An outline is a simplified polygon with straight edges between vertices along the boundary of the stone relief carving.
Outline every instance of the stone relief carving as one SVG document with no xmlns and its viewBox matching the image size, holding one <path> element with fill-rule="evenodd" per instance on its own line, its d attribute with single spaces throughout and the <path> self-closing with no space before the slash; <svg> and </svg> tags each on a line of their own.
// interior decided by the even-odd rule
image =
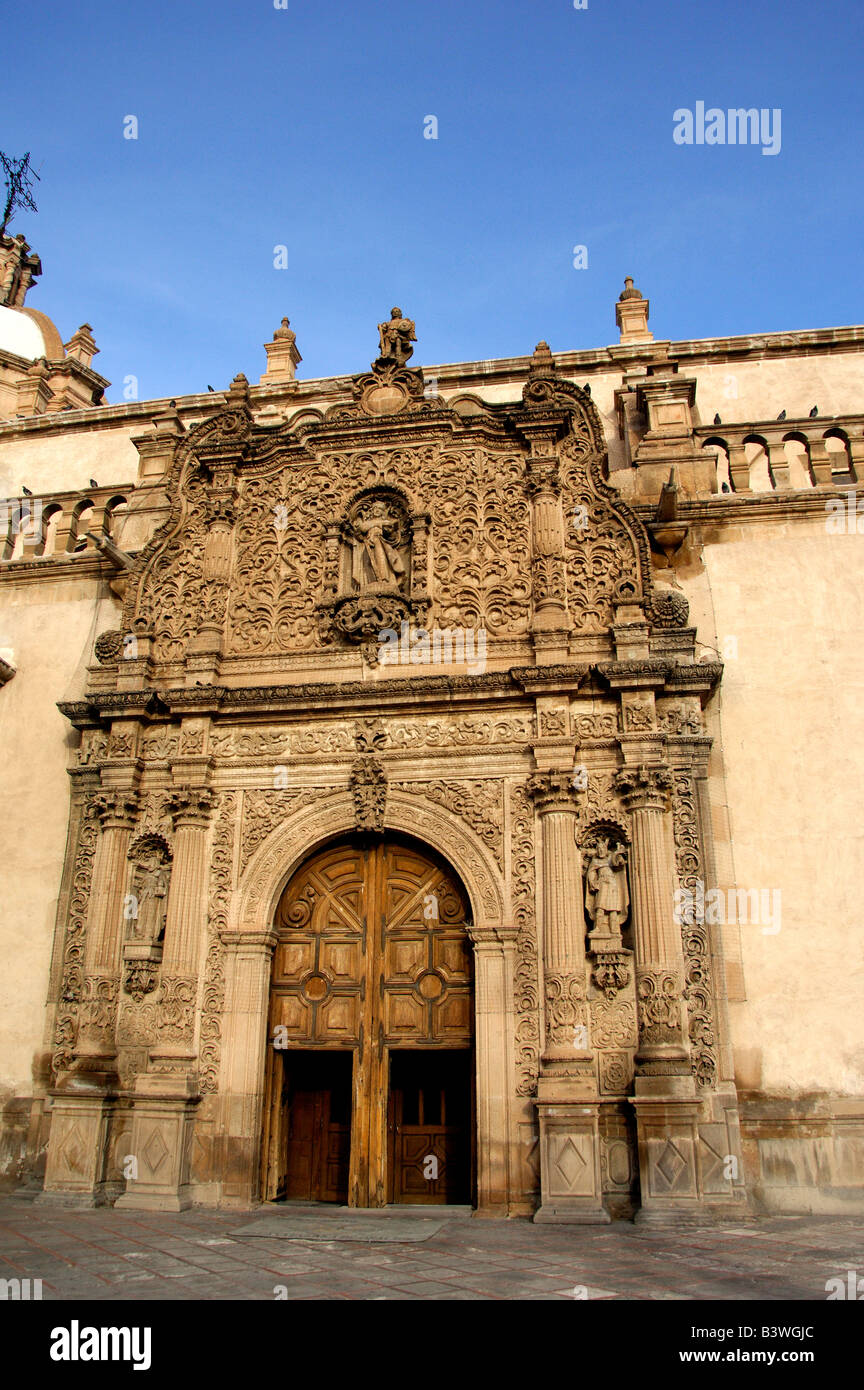
<svg viewBox="0 0 864 1390">
<path fill-rule="evenodd" d="M 679 735 L 702 735 L 704 730 L 699 703 L 691 701 L 665 705 L 658 707 L 658 726 L 667 733 Z"/>
<path fill-rule="evenodd" d="M 252 855 L 279 823 L 286 818 L 297 805 L 310 802 L 323 793 L 325 789 L 304 788 L 295 790 L 255 789 L 246 790 L 243 794 L 243 814 L 240 855 L 240 874 L 244 872 Z"/>
<path fill-rule="evenodd" d="M 615 837 L 599 835 L 589 851 L 585 875 L 585 904 L 586 912 L 593 925 L 589 935 L 589 942 L 599 939 L 620 942 L 622 927 L 628 916 L 630 900 L 627 879 L 626 849 Z"/>
<path fill-rule="evenodd" d="M 561 490 L 565 516 L 579 516 L 580 526 L 567 528 L 565 546 L 567 558 L 568 602 L 575 630 L 584 633 L 606 631 L 613 621 L 616 602 L 621 602 L 620 582 L 628 585 L 637 603 L 650 583 L 650 561 L 639 521 L 600 475 L 600 461 L 605 446 L 599 420 L 593 424 L 582 406 L 574 417 L 573 432 L 559 445 Z"/>
<path fill-rule="evenodd" d="M 602 998 L 596 998 L 590 1002 L 591 1028 L 591 1035 L 594 1046 L 600 1049 L 610 1049 L 635 1048 L 637 1044 L 637 1026 L 634 1006 L 631 1002 L 618 998 L 613 1001 Z"/>
<path fill-rule="evenodd" d="M 392 791 L 403 791 L 410 795 L 421 795 L 443 806 L 467 822 L 475 832 L 492 851 L 500 868 L 503 868 L 503 783 L 495 779 L 441 781 L 393 783 Z"/>
<path fill-rule="evenodd" d="M 517 1095 L 533 1096 L 536 1092 L 539 1069 L 539 996 L 535 900 L 536 853 L 534 831 L 535 820 L 533 804 L 524 785 L 511 789 L 512 833 L 512 891 L 515 923 L 517 927 L 516 951 L 517 963 L 515 974 L 517 1069 Z"/>
<path fill-rule="evenodd" d="M 615 738 L 619 731 L 619 720 L 617 711 L 599 713 L 583 714 L 574 714 L 573 721 L 575 738 L 580 742 L 593 739 L 600 740 L 607 740 Z"/>
<path fill-rule="evenodd" d="M 90 808 L 83 808 L 69 904 L 63 963 L 63 973 L 54 1031 L 54 1052 L 52 1058 L 52 1068 L 56 1076 L 69 1068 L 73 1060 L 78 1018 L 78 1008 L 83 992 L 83 974 L 84 944 L 94 856 L 98 837 L 98 829 Z"/>
<path fill-rule="evenodd" d="M 126 936 L 133 941 L 148 945 L 161 943 L 164 937 L 167 898 L 171 872 L 171 851 L 164 837 L 153 834 L 138 836 L 131 846 L 127 856 L 131 864 L 130 892 L 127 897 L 125 913 L 128 925 Z"/>
<path fill-rule="evenodd" d="M 370 757 L 364 757 L 355 762 L 351 776 L 351 787 L 355 809 L 355 822 L 358 830 L 368 830 L 380 833 L 383 829 L 387 794 L 387 781 L 383 766 L 378 760 Z"/>
<path fill-rule="evenodd" d="M 705 881 L 698 825 L 697 794 L 692 774 L 684 769 L 673 769 L 674 786 L 672 804 L 676 864 L 679 886 L 691 889 L 690 907 L 684 906 L 681 928 L 684 957 L 684 996 L 686 1004 L 693 1070 L 698 1085 L 703 1088 L 715 1085 L 718 1073 L 709 936 L 705 922 L 697 917 L 697 904 L 702 900 L 697 887 Z"/>
<path fill-rule="evenodd" d="M 637 966 L 637 992 L 640 1023 L 640 1037 L 645 1043 L 672 1044 L 681 1039 L 681 1004 L 680 981 L 675 971 L 660 969 L 649 969 Z"/>
<path fill-rule="evenodd" d="M 217 794 L 214 812 L 215 825 L 211 855 L 210 886 L 208 900 L 208 943 L 203 982 L 199 1042 L 199 1082 L 202 1093 L 213 1093 L 217 1089 L 221 1047 L 221 1017 L 224 1005 L 225 978 L 224 971 L 224 950 L 220 936 L 227 924 L 239 793 L 234 790 Z"/>
<path fill-rule="evenodd" d="M 586 1027 L 588 1020 L 585 982 L 574 973 L 547 974 L 544 980 L 546 1031 L 546 1044 L 573 1047 L 577 1027 Z M 586 1039 L 581 1045 L 583 1051 L 587 1046 L 587 1027 Z"/>
</svg>

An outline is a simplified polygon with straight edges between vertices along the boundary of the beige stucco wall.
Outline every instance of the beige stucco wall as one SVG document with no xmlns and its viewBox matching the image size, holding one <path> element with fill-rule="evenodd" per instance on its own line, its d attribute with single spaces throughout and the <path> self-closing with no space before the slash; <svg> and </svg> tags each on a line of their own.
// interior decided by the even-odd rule
<svg viewBox="0 0 864 1390">
<path fill-rule="evenodd" d="M 92 660 L 92 642 L 102 629 L 116 625 L 114 601 L 98 597 L 104 586 L 92 580 L 61 583 L 4 584 L 0 590 L 0 652 L 18 668 L 15 677 L 0 689 L 0 740 L 4 766 L 3 795 L 0 799 L 0 843 L 3 847 L 0 937 L 0 1099 L 11 1093 L 32 1094 L 32 1058 L 42 1048 L 46 998 L 57 901 L 65 849 L 69 811 L 68 748 L 76 746 L 78 737 L 56 707 L 56 701 L 82 697 L 86 662 Z"/>
<path fill-rule="evenodd" d="M 737 991 L 736 950 L 739 946 L 746 997 L 730 1004 L 737 1080 L 745 1090 L 792 1097 L 822 1092 L 864 1096 L 864 927 L 861 904 L 864 863 L 861 790 L 864 785 L 864 747 L 859 734 L 864 673 L 864 535 L 829 535 L 821 517 L 731 526 L 703 549 L 704 573 L 692 572 L 686 583 L 701 639 L 724 655 L 726 669 L 717 701 L 731 844 L 723 845 L 724 808 L 715 806 L 720 882 L 729 870 L 739 888 L 781 890 L 780 931 L 763 922 L 726 926 L 734 998 Z M 722 802 L 722 776 L 712 789 L 715 802 Z"/>
<path fill-rule="evenodd" d="M 134 483 L 138 475 L 138 452 L 130 442 L 131 436 L 146 433 L 151 423 L 147 420 L 138 420 L 111 428 L 95 428 L 56 433 L 47 431 L 0 438 L 0 496 L 20 495 L 22 484 L 28 486 L 36 495 L 79 490 L 87 493 L 91 477 L 101 486 Z"/>
</svg>

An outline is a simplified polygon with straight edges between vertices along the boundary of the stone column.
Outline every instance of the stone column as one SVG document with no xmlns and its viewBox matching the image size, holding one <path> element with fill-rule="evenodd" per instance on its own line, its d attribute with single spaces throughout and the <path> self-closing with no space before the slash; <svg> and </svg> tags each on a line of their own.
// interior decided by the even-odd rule
<svg viewBox="0 0 864 1390">
<path fill-rule="evenodd" d="M 533 1220 L 541 1222 L 608 1222 L 610 1218 L 602 1205 L 596 1068 L 589 1038 L 581 864 L 576 844 L 577 797 L 570 772 L 554 771 L 533 776 L 527 786 L 537 808 L 542 831 L 542 870 L 543 900 L 541 929 L 545 1011 L 545 1037 L 537 1104 L 540 1128 L 541 1206 Z"/>
<path fill-rule="evenodd" d="M 207 893 L 209 870 L 207 847 L 207 833 L 213 802 L 213 792 L 206 788 L 179 789 L 172 794 L 169 805 L 175 832 L 172 875 L 167 907 L 163 961 L 163 975 L 194 977 L 197 973 L 207 913 Z"/>
<path fill-rule="evenodd" d="M 117 1052 L 114 1031 L 118 995 L 124 900 L 128 877 L 127 853 L 137 807 L 137 794 L 131 790 L 110 790 L 94 797 L 94 807 L 101 823 L 101 833 L 95 852 L 85 944 L 84 971 L 84 995 L 81 1006 L 75 1070 L 99 1071 L 112 1067 Z"/>
<path fill-rule="evenodd" d="M 106 1203 L 106 1152 L 109 1121 L 117 1092 L 115 1027 L 119 984 L 119 970 L 128 844 L 137 804 L 136 794 L 129 789 L 99 793 L 92 804 L 101 822 L 101 834 L 95 850 L 85 942 L 83 992 L 80 1005 L 78 1035 L 72 1067 L 52 1092 L 51 1125 L 44 1188 L 37 1201 L 49 1205 L 92 1207 Z"/>
<path fill-rule="evenodd" d="M 525 485 L 531 501 L 531 522 L 533 614 L 532 628 L 537 656 L 549 663 L 566 660 L 568 655 L 567 639 L 570 627 L 567 606 L 566 562 L 564 540 L 565 534 L 554 433 L 545 421 L 523 423 L 521 429 L 530 442 L 531 455 L 526 468 Z"/>
<path fill-rule="evenodd" d="M 275 931 L 223 931 L 222 940 L 225 947 L 225 999 L 222 1021 L 223 1038 L 218 1129 L 222 1151 L 220 1167 L 220 1205 L 247 1208 L 259 1194 L 268 1017 L 272 955 L 276 942 Z"/>
<path fill-rule="evenodd" d="M 517 928 L 503 929 L 493 937 L 484 937 L 474 943 L 477 1078 L 478 1190 L 477 1216 L 501 1217 L 509 1214 L 510 1173 L 518 1159 L 512 1140 L 510 1121 L 510 1097 L 515 1062 L 512 1017 L 513 956 Z"/>
<path fill-rule="evenodd" d="M 616 780 L 616 788 L 630 813 L 632 830 L 631 890 L 639 1037 L 633 1105 L 636 1109 L 642 1205 L 637 1221 L 674 1222 L 699 1212 L 700 1197 L 697 1168 L 697 1120 L 698 1110 L 685 1023 L 683 954 L 680 929 L 673 917 L 674 878 L 668 806 L 673 777 L 663 764 L 623 768 Z"/>
<path fill-rule="evenodd" d="M 117 1206 L 124 1209 L 180 1211 L 191 1205 L 189 1174 L 195 1108 L 200 1100 L 195 1062 L 194 1030 L 197 977 L 207 914 L 208 875 L 207 830 L 214 794 L 207 788 L 176 789 L 169 802 L 175 831 L 174 853 L 167 909 L 158 1009 L 164 1016 L 156 1021 L 159 1035 L 150 1049 L 148 1071 L 137 1076 L 134 1089 L 130 1154 L 136 1165 Z"/>
</svg>

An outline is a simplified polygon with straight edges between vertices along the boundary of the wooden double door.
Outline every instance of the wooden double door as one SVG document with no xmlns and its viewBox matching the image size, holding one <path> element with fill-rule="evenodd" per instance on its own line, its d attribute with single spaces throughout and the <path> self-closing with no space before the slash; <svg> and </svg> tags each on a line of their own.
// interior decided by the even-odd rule
<svg viewBox="0 0 864 1390">
<path fill-rule="evenodd" d="M 473 1185 L 473 976 L 467 895 L 451 869 L 430 852 L 408 841 L 355 838 L 323 849 L 291 878 L 277 910 L 269 1033 L 262 1183 L 263 1196 L 378 1206 L 391 1202 L 469 1202 Z"/>
</svg>

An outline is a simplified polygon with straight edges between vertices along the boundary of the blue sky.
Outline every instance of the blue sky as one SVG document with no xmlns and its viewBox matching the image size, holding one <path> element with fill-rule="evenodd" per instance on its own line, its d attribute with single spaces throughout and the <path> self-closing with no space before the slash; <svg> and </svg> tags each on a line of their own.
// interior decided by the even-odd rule
<svg viewBox="0 0 864 1390">
<path fill-rule="evenodd" d="M 627 273 L 650 298 L 654 336 L 673 339 L 861 323 L 864 317 L 861 259 L 864 183 L 861 176 L 863 8 L 859 0 L 660 0 L 589 0 L 581 11 L 569 0 L 408 0 L 387 5 L 366 0 L 286 0 L 199 0 L 90 3 L 6 8 L 2 24 L 4 72 L 0 104 L 0 148 L 14 155 L 32 151 L 39 213 L 20 212 L 12 223 L 41 255 L 45 272 L 27 302 L 51 314 L 65 338 L 87 320 L 102 351 L 93 365 L 114 383 L 107 399 L 121 399 L 123 378 L 136 375 L 141 399 L 223 387 L 242 369 L 254 383 L 266 365 L 262 345 L 287 313 L 303 353 L 300 377 L 363 371 L 377 352 L 376 325 L 396 303 L 418 323 L 414 365 L 522 354 L 544 337 L 555 350 L 596 348 L 617 340 L 613 306 Z M 782 109 L 782 149 L 774 158 L 751 146 L 678 146 L 672 138 L 674 110 L 706 106 Z M 138 116 L 139 139 L 123 139 L 124 116 Z M 588 247 L 588 269 L 573 269 L 573 246 Z M 274 246 L 288 247 L 288 269 L 274 269 Z M 438 118 L 438 140 L 424 139 L 424 117 Z"/>
</svg>

